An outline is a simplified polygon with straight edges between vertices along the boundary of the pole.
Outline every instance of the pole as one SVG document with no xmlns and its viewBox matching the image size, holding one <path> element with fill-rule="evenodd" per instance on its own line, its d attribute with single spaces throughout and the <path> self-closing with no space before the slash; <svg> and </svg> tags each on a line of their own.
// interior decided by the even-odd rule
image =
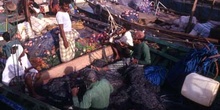
<svg viewBox="0 0 220 110">
<path fill-rule="evenodd" d="M 30 15 L 29 6 L 29 0 L 23 0 L 24 11 L 25 17 L 25 21 L 29 22 L 32 29 L 32 27 L 30 19 L 31 13 Z"/>
<path fill-rule="evenodd" d="M 6 33 L 8 30 L 8 18 L 6 18 L 5 24 L 6 22 L 5 26 L 6 24 L 5 29 Z"/>
<path fill-rule="evenodd" d="M 185 32 L 188 33 L 190 32 L 190 28 L 192 23 L 192 19 L 194 15 L 196 8 L 198 0 L 195 0 L 193 5 L 190 17 L 186 28 Z"/>
</svg>

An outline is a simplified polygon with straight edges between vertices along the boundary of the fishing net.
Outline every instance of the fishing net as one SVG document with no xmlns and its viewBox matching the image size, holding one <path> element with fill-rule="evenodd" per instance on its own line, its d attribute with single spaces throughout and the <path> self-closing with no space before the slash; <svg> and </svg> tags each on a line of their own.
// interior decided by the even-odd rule
<svg viewBox="0 0 220 110">
<path fill-rule="evenodd" d="M 111 97 L 110 103 L 110 108 L 112 107 L 118 109 L 122 109 L 133 108 L 137 107 L 136 109 L 138 109 L 138 107 L 143 107 L 143 108 L 152 109 L 158 106 L 162 106 L 158 100 L 157 97 L 156 93 L 159 92 L 160 88 L 159 86 L 155 86 L 153 85 L 145 79 L 144 74 L 143 75 L 144 71 L 143 68 L 134 65 L 130 66 L 123 65 L 125 66 L 120 68 L 116 71 L 112 71 L 113 69 L 109 71 L 101 71 L 98 75 L 100 76 L 98 77 L 106 78 L 112 85 L 114 89 L 114 91 Z M 94 66 L 101 67 L 106 66 L 106 61 L 104 60 L 96 60 L 91 64 Z M 134 106 L 129 107 L 125 105 L 129 104 L 134 103 Z M 157 110 L 161 110 L 163 108 L 161 108 Z"/>
<path fill-rule="evenodd" d="M 160 88 L 159 86 L 155 86 L 148 82 L 145 78 L 143 72 L 143 68 L 133 65 L 125 68 L 124 67 L 124 72 L 120 71 L 123 73 L 123 83 L 120 88 L 117 89 L 112 95 L 110 101 L 110 108 L 119 109 L 126 109 L 145 110 L 151 110 L 149 109 L 156 110 L 162 110 L 166 109 L 164 107 L 158 98 L 157 92 L 161 89 Z"/>
</svg>

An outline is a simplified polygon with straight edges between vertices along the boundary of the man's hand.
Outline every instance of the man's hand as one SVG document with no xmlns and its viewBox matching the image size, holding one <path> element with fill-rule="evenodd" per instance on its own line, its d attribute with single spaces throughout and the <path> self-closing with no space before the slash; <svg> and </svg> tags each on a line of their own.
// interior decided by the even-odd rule
<svg viewBox="0 0 220 110">
<path fill-rule="evenodd" d="M 79 87 L 76 87 L 72 88 L 72 94 L 73 96 L 77 96 L 77 95 L 79 91 Z"/>
<path fill-rule="evenodd" d="M 136 59 L 134 59 L 130 62 L 133 64 L 138 64 L 138 60 Z"/>
<path fill-rule="evenodd" d="M 70 47 L 69 46 L 68 42 L 64 40 L 63 43 L 64 41 L 64 47 L 66 48 Z"/>
</svg>

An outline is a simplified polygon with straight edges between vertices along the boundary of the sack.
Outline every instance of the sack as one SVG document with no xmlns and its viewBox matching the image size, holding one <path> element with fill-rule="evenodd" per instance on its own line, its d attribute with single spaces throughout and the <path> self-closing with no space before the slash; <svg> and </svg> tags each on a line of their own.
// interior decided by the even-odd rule
<svg viewBox="0 0 220 110">
<path fill-rule="evenodd" d="M 33 16 L 30 17 L 30 18 L 33 31 L 37 33 L 35 34 L 40 34 L 43 29 L 45 29 L 48 24 L 46 24 L 48 23 L 43 20 L 37 18 Z"/>
<path fill-rule="evenodd" d="M 24 41 L 28 39 L 33 37 L 34 35 L 34 34 L 31 27 L 29 22 L 22 22 L 24 23 L 19 23 L 17 26 L 17 30 L 18 28 L 17 32 L 18 34 L 21 38 L 20 37 L 21 41 Z"/>
<path fill-rule="evenodd" d="M 166 74 L 166 69 L 162 67 L 158 66 L 148 66 L 150 67 L 145 67 L 144 70 L 144 74 L 146 79 L 150 81 L 148 82 L 150 82 L 155 85 L 159 85 L 158 86 L 163 84 L 165 80 Z"/>
</svg>

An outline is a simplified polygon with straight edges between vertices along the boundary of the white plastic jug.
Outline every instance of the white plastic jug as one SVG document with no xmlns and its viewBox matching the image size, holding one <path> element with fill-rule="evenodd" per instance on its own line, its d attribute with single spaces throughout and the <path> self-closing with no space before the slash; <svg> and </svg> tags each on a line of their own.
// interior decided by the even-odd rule
<svg viewBox="0 0 220 110">
<path fill-rule="evenodd" d="M 195 102 L 208 107 L 209 106 L 212 104 L 217 94 L 219 86 L 219 82 L 207 77 L 205 77 L 196 73 L 192 73 L 188 75 L 187 75 L 185 79 L 184 83 L 182 87 L 181 94 L 187 98 Z"/>
</svg>

